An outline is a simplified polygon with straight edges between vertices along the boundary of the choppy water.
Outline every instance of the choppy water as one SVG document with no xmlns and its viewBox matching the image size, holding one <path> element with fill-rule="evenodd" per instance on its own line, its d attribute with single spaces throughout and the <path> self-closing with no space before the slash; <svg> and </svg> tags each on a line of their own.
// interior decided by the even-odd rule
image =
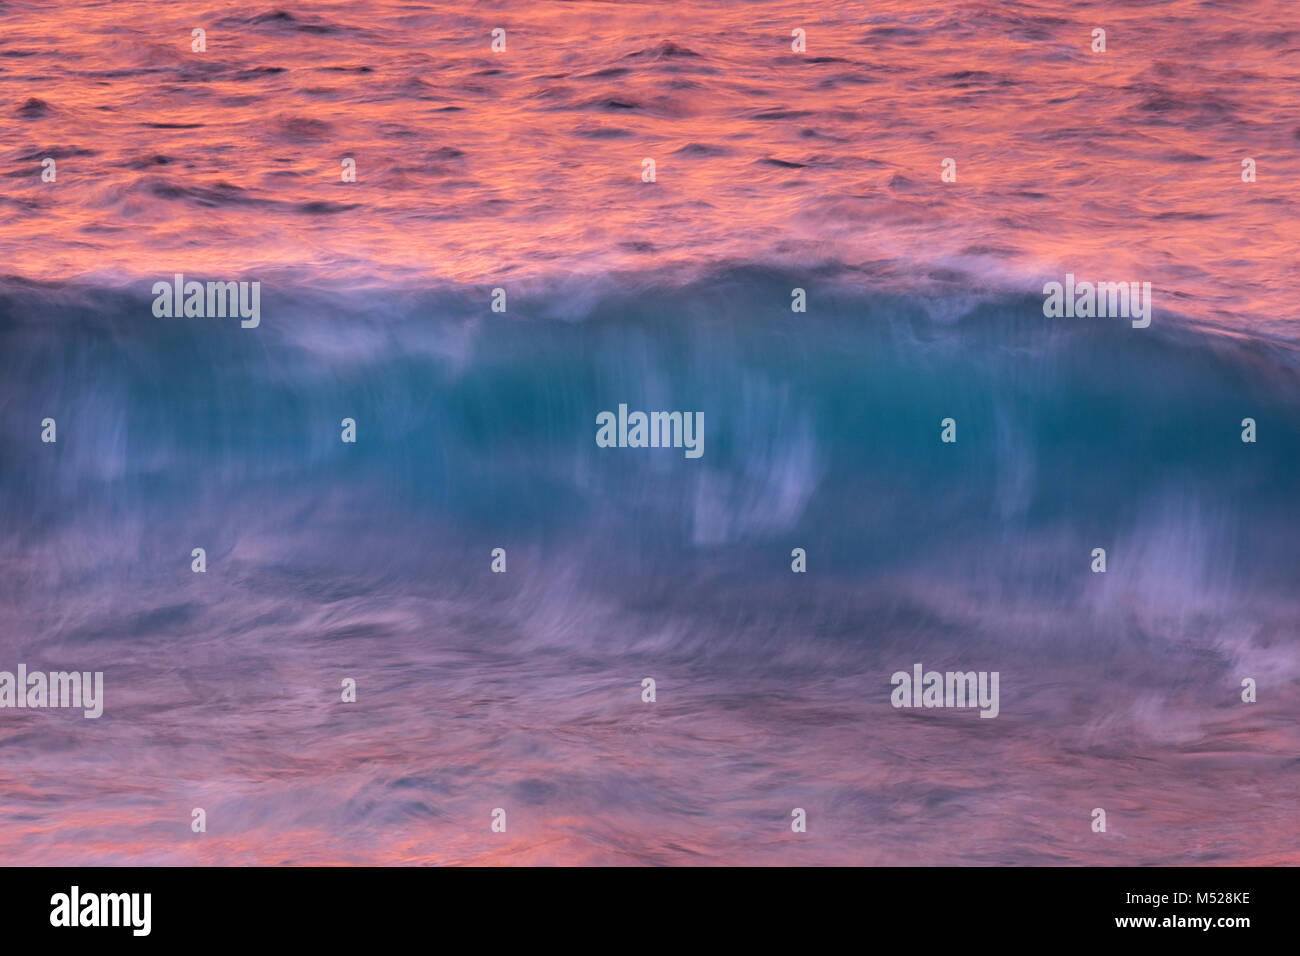
<svg viewBox="0 0 1300 956">
<path fill-rule="evenodd" d="M 0 86 L 6 97 L 0 153 L 6 170 L 0 243 L 14 272 L 41 277 L 261 273 L 274 264 L 359 280 L 498 280 L 560 271 L 659 270 L 720 259 L 864 265 L 882 281 L 1032 289 L 1061 272 L 1152 281 L 1165 308 L 1229 325 L 1289 329 L 1295 316 L 1300 120 L 1300 31 L 1288 2 L 1056 3 L 843 3 L 541 4 L 487 6 L 336 2 L 243 8 L 125 0 L 111 3 L 7 3 L 0 6 Z M 39 182 L 42 157 L 59 162 L 58 189 Z M 358 183 L 340 183 L 341 158 L 357 159 Z M 190 30 L 207 29 L 208 53 L 190 52 Z M 808 54 L 790 52 L 792 28 L 807 30 Z M 957 160 L 958 183 L 939 183 L 941 161 Z M 1240 159 L 1257 160 L 1258 182 L 1241 183 Z M 507 30 L 507 53 L 489 51 L 492 28 Z M 1107 53 L 1091 53 L 1091 30 L 1107 29 Z M 639 180 L 645 157 L 658 162 L 653 189 Z"/>
<path fill-rule="evenodd" d="M 0 610 L 0 668 L 104 670 L 106 715 L 0 710 L 0 860 L 8 862 L 1296 863 L 1300 410 L 1294 321 L 1297 43 L 1286 5 L 819 4 L 696 5 L 580 4 L 442 10 L 379 2 L 214 10 L 199 4 L 0 4 L 0 262 Z M 1153 283 L 1154 325 L 1042 317 L 1042 281 L 1071 273 Z M 928 668 L 1001 672 L 1001 715 L 892 709 L 888 676 L 919 661 Z M 705 456 L 595 447 L 595 413 L 618 406 L 704 411 Z M 173 274 L 263 282 L 262 324 L 152 316 L 150 285 Z M 1241 677 L 1259 680 L 1259 703 L 1239 702 Z M 341 157 L 356 157 L 359 183 L 339 183 Z M 341 677 L 358 679 L 357 704 L 338 702 Z M 790 808 L 808 809 L 809 833 L 790 833 Z M 508 834 L 488 832 L 492 808 L 508 808 Z M 189 832 L 191 807 L 208 810 L 208 834 Z M 808 549 L 809 574 L 789 572 L 793 547 Z M 487 50 L 492 27 L 507 28 L 507 54 Z M 789 312 L 793 287 L 809 290 L 808 314 Z M 1108 53 L 1087 50 L 1095 25 L 1108 29 Z M 957 445 L 937 440 L 945 416 L 958 419 Z M 343 416 L 358 421 L 356 446 L 338 441 Z M 794 26 L 808 30 L 808 55 L 789 52 Z M 207 29 L 208 53 L 188 52 L 193 26 Z M 57 157 L 58 183 L 40 183 L 42 157 Z M 489 572 L 493 547 L 508 549 L 508 574 Z M 1095 806 L 1108 809 L 1110 833 L 1089 832 Z M 488 311 L 495 286 L 510 292 L 505 316 Z M 1259 182 L 1240 182 L 1241 157 L 1258 160 Z M 43 417 L 58 419 L 58 443 L 40 443 Z M 1097 546 L 1110 557 L 1105 576 L 1087 572 Z M 1257 444 L 1239 441 L 1245 416 L 1260 423 Z M 207 548 L 209 571 L 190 573 L 194 546 Z M 958 159 L 958 183 L 938 182 L 947 156 Z M 658 701 L 640 702 L 644 676 L 658 679 Z"/>
</svg>

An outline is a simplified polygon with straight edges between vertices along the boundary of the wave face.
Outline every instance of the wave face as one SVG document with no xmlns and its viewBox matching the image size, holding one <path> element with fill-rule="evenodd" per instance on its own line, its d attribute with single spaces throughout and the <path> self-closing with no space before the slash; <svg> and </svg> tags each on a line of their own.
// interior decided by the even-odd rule
<svg viewBox="0 0 1300 956">
<path fill-rule="evenodd" d="M 847 274 L 811 276 L 738 265 L 675 284 L 647 274 L 525 285 L 494 315 L 487 286 L 393 287 L 379 294 L 268 283 L 257 330 L 231 319 L 155 318 L 145 291 L 11 281 L 0 288 L 0 551 L 3 667 L 104 670 L 105 717 L 10 711 L 0 728 L 4 858 L 96 862 L 1282 862 L 1293 845 L 1300 570 L 1294 476 L 1300 468 L 1300 374 L 1294 349 L 1272 341 L 1104 319 L 1044 319 L 1041 297 L 958 299 L 881 291 Z M 889 675 L 921 661 L 928 668 L 1001 672 L 1001 715 L 892 709 Z M 597 447 L 596 415 L 619 407 L 703 413 L 703 451 Z M 1088 812 L 1106 806 L 1123 843 L 1090 841 Z M 189 840 L 192 806 L 223 822 L 220 840 Z M 510 838 L 494 842 L 486 824 L 493 807 L 510 806 Z M 786 819 L 797 805 L 819 824 L 794 843 Z M 358 705 L 337 703 L 341 678 L 358 680 Z M 1240 703 L 1241 678 L 1259 681 L 1259 703 Z M 809 312 L 790 312 L 793 287 L 807 288 Z M 642 704 L 640 681 L 658 680 L 658 701 Z M 792 549 L 806 549 L 808 573 L 791 573 Z M 190 571 L 193 547 L 206 548 L 207 573 Z M 41 443 L 44 418 L 57 420 L 57 443 Z M 1089 571 L 1096 547 L 1107 550 L 1106 574 Z M 342 419 L 356 420 L 356 444 L 341 442 Z M 508 573 L 490 571 L 496 547 L 507 551 Z M 1256 420 L 1258 442 L 1241 441 L 1243 418 Z M 942 419 L 955 420 L 957 442 L 940 441 Z"/>
</svg>

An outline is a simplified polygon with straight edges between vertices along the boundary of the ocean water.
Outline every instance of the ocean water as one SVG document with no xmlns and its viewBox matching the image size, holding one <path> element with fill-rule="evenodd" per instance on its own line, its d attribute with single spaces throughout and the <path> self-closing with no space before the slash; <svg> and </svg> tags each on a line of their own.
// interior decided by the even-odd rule
<svg viewBox="0 0 1300 956">
<path fill-rule="evenodd" d="M 514 4 L 506 8 L 374 2 L 235 7 L 125 2 L 0 4 L 0 669 L 104 671 L 105 712 L 0 709 L 0 863 L 1200 864 L 1296 863 L 1300 731 L 1300 371 L 1296 295 L 1299 31 L 1285 3 Z M 1146 330 L 1119 319 L 1044 318 L 1042 286 L 1065 276 L 1152 283 L 1155 317 Z M 704 453 L 597 447 L 596 414 L 618 408 L 702 411 Z M 1000 672 L 1000 711 L 892 708 L 890 675 L 924 668 Z M 262 282 L 261 320 L 155 317 L 152 284 L 173 277 Z M 807 550 L 808 573 L 790 573 L 793 548 Z M 207 549 L 207 573 L 190 572 L 193 547 Z M 1108 833 L 1090 832 L 1094 807 L 1107 809 Z M 793 807 L 807 810 L 808 833 L 791 833 Z M 342 158 L 356 159 L 358 182 L 340 182 Z M 492 549 L 507 550 L 508 573 L 491 573 Z M 343 417 L 356 419 L 357 443 L 339 441 Z M 1244 677 L 1258 681 L 1258 703 L 1240 701 Z M 507 52 L 489 51 L 492 28 L 507 30 Z M 43 418 L 57 419 L 58 442 L 41 443 Z M 1089 572 L 1095 547 L 1107 549 L 1107 573 Z M 341 679 L 357 680 L 357 702 L 340 702 Z M 808 312 L 791 312 L 791 289 L 807 290 Z M 207 52 L 190 52 L 192 28 L 206 29 Z"/>
</svg>

